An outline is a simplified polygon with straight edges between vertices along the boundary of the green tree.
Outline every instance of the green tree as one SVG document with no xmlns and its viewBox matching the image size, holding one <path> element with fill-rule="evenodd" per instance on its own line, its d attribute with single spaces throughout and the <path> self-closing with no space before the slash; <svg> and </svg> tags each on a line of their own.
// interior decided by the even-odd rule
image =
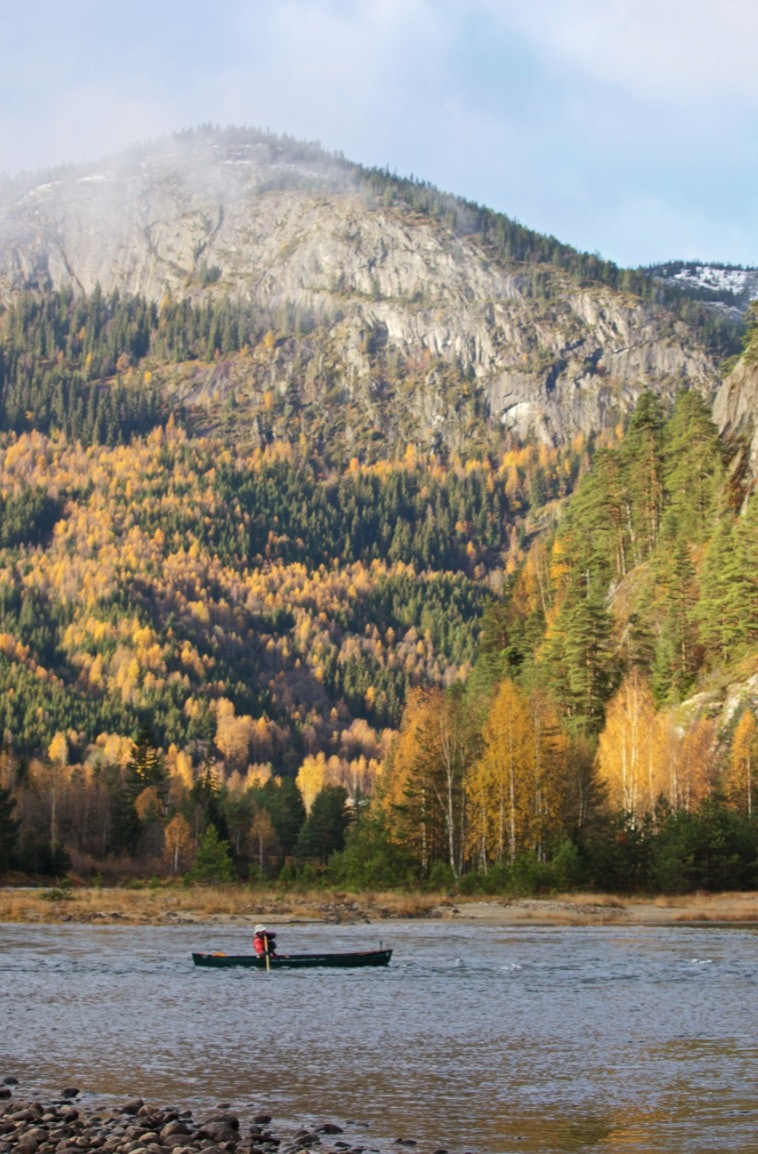
<svg viewBox="0 0 758 1154">
<path fill-rule="evenodd" d="M 132 755 L 124 773 L 123 779 L 115 790 L 112 801 L 113 829 L 113 849 L 125 851 L 132 857 L 138 856 L 140 851 L 140 840 L 143 824 L 135 804 L 144 790 L 153 789 L 163 807 L 168 783 L 163 752 L 157 745 L 152 728 L 143 722 L 134 740 Z M 153 818 L 154 814 L 146 812 L 145 816 Z"/>
<path fill-rule="evenodd" d="M 404 884 L 413 872 L 413 863 L 407 852 L 389 835 L 387 815 L 373 810 L 347 828 L 344 851 L 333 854 L 329 861 L 329 877 L 337 884 L 359 890 L 387 888 Z"/>
<path fill-rule="evenodd" d="M 13 859 L 14 851 L 18 841 L 20 822 L 12 815 L 16 804 L 9 790 L 0 786 L 0 873 L 10 868 Z"/>
<path fill-rule="evenodd" d="M 139 729 L 134 744 L 132 756 L 127 768 L 127 780 L 131 781 L 139 791 L 149 786 L 154 786 L 160 793 L 165 786 L 167 777 L 163 752 L 158 745 L 152 729 L 147 723 L 143 723 Z"/>
<path fill-rule="evenodd" d="M 660 397 L 646 390 L 639 398 L 620 451 L 623 464 L 626 497 L 623 518 L 629 539 L 629 551 L 635 564 L 642 562 L 650 555 L 657 541 L 663 512 L 664 494 L 663 442 L 664 412 Z"/>
<path fill-rule="evenodd" d="M 758 826 L 738 812 L 731 810 L 717 797 L 705 798 L 696 813 L 693 824 L 693 882 L 696 887 L 713 891 L 754 888 L 758 879 Z"/>
<path fill-rule="evenodd" d="M 734 522 L 724 509 L 709 543 L 703 562 L 700 579 L 702 594 L 695 613 L 700 625 L 701 637 L 712 658 L 728 661 L 740 655 L 758 641 L 758 497 L 754 494 L 745 511 Z"/>
<path fill-rule="evenodd" d="M 328 785 L 320 790 L 313 802 L 310 813 L 300 831 L 297 844 L 298 857 L 318 859 L 322 864 L 326 864 L 332 854 L 343 850 L 345 845 L 345 834 L 351 819 L 347 806 L 348 793 L 344 786 Z"/>
<path fill-rule="evenodd" d="M 572 574 L 572 582 L 555 624 L 552 636 L 541 659 L 542 675 L 550 687 L 566 719 L 566 723 L 573 736 L 596 736 L 602 727 L 605 704 L 617 683 L 618 675 L 611 647 L 611 620 L 605 597 L 593 587 L 585 572 Z"/>
<path fill-rule="evenodd" d="M 663 617 L 653 659 L 652 682 L 654 692 L 658 700 L 664 702 L 678 702 L 684 698 L 693 685 L 700 660 L 697 623 L 695 616 L 699 593 L 688 544 L 683 535 L 676 534 L 669 546 L 658 558 L 659 585 L 662 589 Z"/>
<path fill-rule="evenodd" d="M 721 443 L 706 400 L 697 391 L 679 393 L 671 418 L 666 426 L 664 440 L 665 471 L 664 476 L 667 501 L 666 517 L 674 520 L 680 532 L 691 542 L 701 542 L 707 539 L 715 520 L 718 503 L 725 477 Z"/>
<path fill-rule="evenodd" d="M 228 838 L 229 832 L 226 810 L 224 805 L 225 797 L 225 792 L 210 762 L 210 757 L 206 757 L 204 770 L 194 783 L 190 792 L 190 798 L 201 814 L 201 820 L 200 824 L 213 825 L 221 838 Z"/>
<path fill-rule="evenodd" d="M 574 735 L 597 735 L 602 725 L 604 705 L 614 688 L 618 677 L 611 649 L 611 617 L 607 599 L 609 582 L 625 573 L 627 551 L 623 511 L 625 500 L 616 454 L 601 453 L 599 471 L 585 477 L 571 501 L 564 522 L 558 530 L 553 547 L 557 611 L 539 662 L 541 678 L 548 684 Z"/>
<path fill-rule="evenodd" d="M 226 840 L 220 839 L 215 826 L 209 825 L 201 837 L 193 864 L 187 875 L 187 881 L 204 885 L 222 885 L 232 883 L 235 877 L 230 845 Z"/>
<path fill-rule="evenodd" d="M 695 848 L 695 816 L 683 808 L 673 810 L 664 802 L 659 802 L 656 811 L 657 830 L 652 851 L 652 880 L 654 887 L 666 893 L 683 893 L 692 888 L 694 872 Z"/>
<path fill-rule="evenodd" d="M 254 790 L 254 798 L 258 805 L 269 813 L 282 855 L 289 856 L 295 853 L 301 828 L 306 820 L 306 813 L 302 795 L 294 779 L 285 777 L 277 780 L 270 779 L 258 790 Z"/>
</svg>

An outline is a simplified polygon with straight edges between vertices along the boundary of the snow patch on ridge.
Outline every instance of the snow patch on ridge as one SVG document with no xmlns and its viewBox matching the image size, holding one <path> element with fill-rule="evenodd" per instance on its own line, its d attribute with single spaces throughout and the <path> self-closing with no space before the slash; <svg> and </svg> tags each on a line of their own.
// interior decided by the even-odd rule
<svg viewBox="0 0 758 1154">
<path fill-rule="evenodd" d="M 758 299 L 758 268 L 716 264 L 694 261 L 673 261 L 666 264 L 654 266 L 647 270 L 657 279 L 663 283 L 677 286 L 717 306 L 729 308 L 740 307 L 746 309 L 751 301 Z"/>
</svg>

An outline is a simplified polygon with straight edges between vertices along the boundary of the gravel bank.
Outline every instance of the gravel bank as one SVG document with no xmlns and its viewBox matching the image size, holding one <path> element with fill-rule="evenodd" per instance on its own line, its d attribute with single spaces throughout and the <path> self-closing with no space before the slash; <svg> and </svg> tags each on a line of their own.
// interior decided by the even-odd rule
<svg viewBox="0 0 758 1154">
<path fill-rule="evenodd" d="M 254 1110 L 238 1112 L 225 1103 L 195 1119 L 191 1111 L 153 1105 L 137 1098 L 110 1106 L 86 1106 L 78 1100 L 78 1088 L 65 1089 L 59 1098 L 46 1101 L 32 1100 L 18 1095 L 18 1082 L 9 1076 L 0 1089 L 0 1154 L 81 1154 L 91 1150 L 107 1154 L 280 1154 L 300 1154 L 311 1150 L 323 1154 L 372 1154 L 374 1147 L 355 1142 L 357 1137 L 331 1121 L 307 1127 L 272 1129 L 272 1116 Z M 418 1146 L 412 1138 L 397 1138 L 394 1143 L 399 1149 Z M 350 1124 L 351 1130 L 361 1128 L 359 1123 Z M 442 1149 L 432 1154 L 448 1154 Z"/>
</svg>

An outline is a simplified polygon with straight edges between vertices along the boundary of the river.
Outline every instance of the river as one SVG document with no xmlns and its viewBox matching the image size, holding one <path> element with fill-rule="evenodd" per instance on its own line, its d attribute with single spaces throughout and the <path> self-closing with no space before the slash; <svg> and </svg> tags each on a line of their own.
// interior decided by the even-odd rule
<svg viewBox="0 0 758 1154">
<path fill-rule="evenodd" d="M 48 1095 L 75 1084 L 89 1101 L 139 1095 L 157 1104 L 204 1110 L 220 1102 L 270 1111 L 276 1124 L 330 1120 L 345 1125 L 347 1140 L 381 1152 L 398 1149 L 397 1138 L 415 1139 L 420 1154 L 445 1148 L 452 1154 L 584 1150 L 670 1152 L 758 1151 L 758 1009 L 758 929 L 734 926 L 506 928 L 461 922 L 403 921 L 351 926 L 281 926 L 277 936 L 282 953 L 392 946 L 395 953 L 388 969 L 256 972 L 194 968 L 191 950 L 248 952 L 250 931 L 233 926 L 115 927 L 0 925 L 0 1077 L 17 1076 L 19 1096 Z"/>
</svg>

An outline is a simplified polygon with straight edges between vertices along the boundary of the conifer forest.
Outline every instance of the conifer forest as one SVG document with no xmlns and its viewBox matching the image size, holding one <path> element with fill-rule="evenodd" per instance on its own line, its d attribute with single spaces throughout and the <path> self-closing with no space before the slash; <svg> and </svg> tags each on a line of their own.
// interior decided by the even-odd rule
<svg viewBox="0 0 758 1154">
<path fill-rule="evenodd" d="M 680 391 L 673 403 L 644 391 L 628 421 L 555 448 L 502 431 L 471 442 L 471 452 L 422 453 L 414 442 L 387 458 L 375 439 L 347 459 L 309 426 L 304 432 L 276 395 L 262 395 L 254 446 L 233 438 L 234 401 L 209 430 L 158 386 L 173 367 L 276 346 L 282 322 L 220 297 L 202 303 L 66 290 L 25 293 L 0 311 L 0 871 L 3 877 L 158 878 L 338 885 L 349 888 L 435 887 L 463 892 L 501 893 L 588 888 L 651 893 L 758 886 L 758 731 L 755 683 L 758 648 L 758 499 L 699 391 Z M 755 355 L 758 339 L 750 328 L 744 356 Z"/>
</svg>

